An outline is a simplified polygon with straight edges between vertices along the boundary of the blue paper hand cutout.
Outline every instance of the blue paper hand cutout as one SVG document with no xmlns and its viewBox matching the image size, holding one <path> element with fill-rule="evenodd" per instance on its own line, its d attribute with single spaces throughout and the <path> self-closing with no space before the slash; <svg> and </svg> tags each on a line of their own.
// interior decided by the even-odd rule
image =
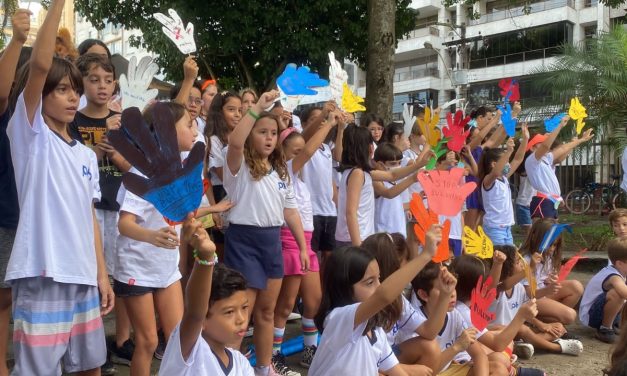
<svg viewBox="0 0 627 376">
<path fill-rule="evenodd" d="M 510 104 L 506 103 L 504 107 L 500 105 L 496 107 L 502 112 L 501 118 L 504 128 L 506 132 L 509 137 L 514 137 L 517 123 L 517 119 L 512 118 L 512 109 Z"/>
<path fill-rule="evenodd" d="M 282 74 L 277 79 L 277 84 L 286 95 L 314 95 L 318 93 L 310 87 L 322 87 L 330 85 L 328 81 L 320 78 L 317 73 L 312 73 L 308 67 L 302 66 L 297 68 L 295 64 L 288 64 Z"/>
<path fill-rule="evenodd" d="M 544 120 L 544 123 L 546 132 L 551 132 L 557 128 L 561 121 L 564 116 L 566 116 L 566 113 L 562 112 L 554 115 L 551 117 Z"/>
<path fill-rule="evenodd" d="M 546 232 L 540 245 L 539 250 L 541 254 L 548 249 L 561 234 L 565 230 L 571 233 L 573 232 L 572 228 L 570 224 L 553 224 L 550 230 Z"/>
<path fill-rule="evenodd" d="M 123 178 L 123 183 L 128 190 L 150 202 L 169 222 L 182 222 L 190 212 L 194 212 L 198 209 L 204 190 L 202 178 L 202 171 L 204 152 L 204 143 L 196 143 L 184 163 L 181 162 L 175 126 L 176 120 L 168 107 L 164 104 L 157 103 L 148 110 L 153 112 L 152 116 L 154 120 L 152 132 L 138 109 L 134 107 L 123 110 L 120 129 L 109 131 L 107 136 L 112 144 L 130 164 L 139 170 L 145 177 L 131 173 L 124 173 Z"/>
</svg>

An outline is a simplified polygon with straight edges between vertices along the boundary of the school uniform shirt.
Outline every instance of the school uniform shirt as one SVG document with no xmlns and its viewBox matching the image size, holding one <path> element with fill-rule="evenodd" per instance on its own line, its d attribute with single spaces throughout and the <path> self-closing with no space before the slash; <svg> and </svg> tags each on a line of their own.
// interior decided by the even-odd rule
<svg viewBox="0 0 627 376">
<path fill-rule="evenodd" d="M 167 249 L 155 246 L 149 243 L 136 240 L 120 234 L 117 240 L 117 250 L 115 260 L 114 279 L 125 284 L 156 288 L 166 288 L 181 278 L 181 274 L 178 267 L 179 257 L 179 249 Z M 125 189 L 120 211 L 136 215 L 136 223 L 143 228 L 155 231 L 168 226 L 163 217 L 152 204 L 131 192 Z M 141 175 L 136 169 L 132 168 L 130 172 Z"/>
<path fill-rule="evenodd" d="M 318 216 L 337 216 L 337 209 L 333 200 L 333 176 L 335 171 L 333 167 L 332 151 L 329 145 L 323 143 L 310 159 L 302 168 L 302 179 L 310 191 L 313 215 Z"/>
<path fill-rule="evenodd" d="M 276 171 L 272 170 L 258 181 L 254 181 L 243 156 L 239 170 L 236 175 L 232 174 L 228 166 L 224 165 L 224 187 L 230 199 L 236 205 L 228 211 L 228 223 L 261 227 L 274 227 L 281 226 L 284 222 L 283 208 L 298 208 L 292 184 L 281 179 Z"/>
<path fill-rule="evenodd" d="M 509 182 L 506 177 L 502 177 L 495 179 L 493 184 L 488 190 L 481 183 L 482 200 L 485 212 L 483 219 L 483 225 L 489 227 L 511 226 L 515 224 L 514 213 Z"/>
<path fill-rule="evenodd" d="M 219 168 L 223 168 L 224 170 L 225 163 L 226 145 L 223 144 L 217 136 L 214 135 L 210 137 L 210 142 L 211 148 L 209 158 L 209 167 L 212 186 L 223 185 L 223 177 L 217 175 L 217 172 L 212 169 Z"/>
<path fill-rule="evenodd" d="M 168 376 L 174 375 L 187 376 L 254 376 L 254 371 L 247 358 L 237 350 L 226 348 L 225 350 L 229 358 L 229 365 L 223 364 L 203 338 L 200 332 L 195 344 L 187 360 L 183 358 L 180 342 L 180 322 L 171 335 L 164 353 L 159 371 L 159 375 Z"/>
<path fill-rule="evenodd" d="M 471 320 L 471 315 L 470 308 L 465 304 L 459 301 L 458 301 L 453 311 L 457 311 L 460 315 L 463 320 L 463 329 L 474 327 Z M 462 363 L 470 360 L 470 355 L 465 351 L 456 355 L 453 360 L 457 362 Z M 477 340 L 483 335 L 489 331 L 485 327 L 482 331 L 478 331 L 476 335 Z"/>
<path fill-rule="evenodd" d="M 455 308 L 446 314 L 444 325 L 436 338 L 442 352 L 454 344 L 468 326 L 461 315 Z M 459 352 L 461 353 L 456 354 L 453 360 L 460 363 L 471 361 L 471 356 L 465 351 Z M 428 320 L 423 307 L 416 310 L 419 319 L 423 322 Z M 451 362 L 450 362 L 442 369 L 445 370 L 450 366 Z"/>
<path fill-rule="evenodd" d="M 198 134 L 204 138 L 204 130 L 206 126 L 206 122 L 202 117 L 198 116 L 196 119 L 198 131 Z"/>
<path fill-rule="evenodd" d="M 0 117 L 0 227 L 14 230 L 18 227 L 19 211 L 18 199 L 13 164 L 11 158 L 11 151 L 9 138 L 6 132 L 10 117 L 8 109 Z"/>
<path fill-rule="evenodd" d="M 7 128 L 7 134 L 11 144 L 11 151 L 19 203 L 21 211 L 12 254 L 7 268 L 6 281 L 30 277 L 50 277 L 57 282 L 97 286 L 97 267 L 95 253 L 93 213 L 92 208 L 93 202 L 100 199 L 98 167 L 95 153 L 75 140 L 69 142 L 47 127 L 42 114 L 42 103 L 40 99 L 31 127 L 27 114 L 22 92 L 18 99 L 15 110 Z"/>
<path fill-rule="evenodd" d="M 290 175 L 290 181 L 293 187 L 296 202 L 297 202 L 299 212 L 304 231 L 314 231 L 312 203 L 309 190 L 307 186 L 300 178 L 299 174 L 294 174 L 293 169 L 293 159 L 287 162 L 289 177 Z"/>
<path fill-rule="evenodd" d="M 523 304 L 528 300 L 526 292 L 523 284 L 519 282 L 520 283 L 515 284 L 510 294 L 504 291 L 500 292 L 496 299 L 493 302 L 490 307 L 490 311 L 495 312 L 495 319 L 489 324 L 500 325 L 508 325 L 513 319 L 522 304 Z"/>
<path fill-rule="evenodd" d="M 540 193 L 560 196 L 561 192 L 559 182 L 555 173 L 554 158 L 552 151 L 543 156 L 540 160 L 537 160 L 534 153 L 530 154 L 525 161 L 525 171 L 526 169 L 528 179 L 534 189 Z"/>
<path fill-rule="evenodd" d="M 375 219 L 374 190 L 372 183 L 372 179 L 369 173 L 364 171 L 364 182 L 362 186 L 357 211 L 357 218 L 360 235 L 362 241 L 375 232 L 374 219 Z M 338 203 L 338 215 L 335 236 L 336 241 L 351 242 L 351 240 L 347 225 L 346 214 L 346 209 L 347 189 L 349 177 L 355 169 L 348 169 L 343 171 L 339 186 Z"/>
<path fill-rule="evenodd" d="M 547 280 L 554 271 L 553 268 L 553 262 L 550 257 L 545 259 L 542 263 L 536 264 L 535 268 L 536 268 L 535 272 L 536 284 L 538 289 L 545 288 L 545 280 Z M 531 256 L 527 255 L 523 257 L 526 263 L 530 266 L 530 257 Z M 524 284 L 523 285 L 527 286 L 530 284 L 526 278 L 520 281 Z"/>
<path fill-rule="evenodd" d="M 516 204 L 522 206 L 529 207 L 532 199 L 537 193 L 529 181 L 527 176 L 520 176 L 519 179 L 518 194 L 516 198 Z"/>
<path fill-rule="evenodd" d="M 375 200 L 375 231 L 377 232 L 400 233 L 406 237 L 406 221 L 405 212 L 403 208 L 403 198 L 400 194 L 395 197 L 390 199 L 382 197 L 377 197 Z M 392 188 L 395 184 L 388 182 L 383 182 L 386 189 Z"/>
<path fill-rule="evenodd" d="M 580 321 L 585 325 L 589 325 L 589 311 L 595 299 L 601 294 L 608 291 L 603 285 L 612 277 L 616 275 L 625 281 L 625 277 L 612 265 L 608 265 L 602 269 L 592 277 L 586 286 L 580 303 L 579 314 Z"/>
<path fill-rule="evenodd" d="M 331 311 L 326 318 L 320 343 L 308 372 L 308 376 L 352 375 L 377 376 L 379 371 L 385 372 L 391 369 L 399 363 L 388 342 L 386 334 L 381 327 L 373 329 L 371 338 L 363 334 L 367 324 L 367 320 L 354 328 L 355 315 L 360 303 L 336 308 Z"/>
<path fill-rule="evenodd" d="M 445 220 L 449 220 L 451 224 L 450 229 L 449 235 L 449 239 L 453 239 L 460 240 L 462 239 L 463 232 L 462 221 L 462 213 L 467 210 L 463 208 L 460 212 L 454 216 L 448 216 L 440 215 L 438 216 L 440 224 L 444 224 Z M 427 200 L 422 200 L 425 201 Z"/>
<path fill-rule="evenodd" d="M 403 305 L 400 318 L 394 325 L 391 330 L 387 334 L 387 339 L 389 344 L 399 344 L 417 336 L 416 331 L 421 324 L 425 321 L 421 317 L 416 311 L 410 302 L 402 295 L 402 305 Z"/>
</svg>

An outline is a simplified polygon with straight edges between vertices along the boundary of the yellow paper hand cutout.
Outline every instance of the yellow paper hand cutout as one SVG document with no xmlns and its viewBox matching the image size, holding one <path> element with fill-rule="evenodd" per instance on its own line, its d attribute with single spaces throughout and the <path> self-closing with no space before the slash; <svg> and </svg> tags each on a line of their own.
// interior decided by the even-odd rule
<svg viewBox="0 0 627 376">
<path fill-rule="evenodd" d="M 422 133 L 425 137 L 429 145 L 433 148 L 437 145 L 441 138 L 441 132 L 437 125 L 440 119 L 439 114 L 435 113 L 432 118 L 431 109 L 427 106 L 424 112 L 424 118 L 419 118 L 417 121 Z"/>
<path fill-rule="evenodd" d="M 366 107 L 363 105 L 364 99 L 353 93 L 347 84 L 348 83 L 344 83 L 343 85 L 342 106 L 343 110 L 349 113 L 360 112 L 366 111 Z"/>
<path fill-rule="evenodd" d="M 475 255 L 481 259 L 485 259 L 492 258 L 494 254 L 493 244 L 491 240 L 484 232 L 481 226 L 478 226 L 477 233 L 475 233 L 470 227 L 466 226 L 464 228 L 464 242 L 467 255 L 468 254 Z"/>
<path fill-rule="evenodd" d="M 576 130 L 577 134 L 580 134 L 585 124 L 582 120 L 587 117 L 586 109 L 579 101 L 578 97 L 572 98 L 568 114 L 569 114 L 570 118 L 577 121 L 576 126 Z"/>
<path fill-rule="evenodd" d="M 532 299 L 536 297 L 537 281 L 536 283 L 535 273 L 530 266 L 525 260 L 521 254 L 517 252 L 517 254 L 524 266 L 525 276 L 529 284 L 530 290 L 530 294 Z"/>
</svg>

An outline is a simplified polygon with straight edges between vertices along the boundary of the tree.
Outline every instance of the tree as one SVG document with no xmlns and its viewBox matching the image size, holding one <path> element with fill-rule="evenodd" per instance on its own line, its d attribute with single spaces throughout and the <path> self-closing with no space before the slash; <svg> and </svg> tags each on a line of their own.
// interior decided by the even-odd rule
<svg viewBox="0 0 627 376">
<path fill-rule="evenodd" d="M 165 12 L 170 7 L 176 9 L 183 20 L 194 24 L 198 49 L 197 53 L 201 76 L 218 78 L 223 87 L 237 87 L 246 86 L 267 90 L 288 63 L 306 64 L 326 77 L 328 70 L 328 52 L 333 50 L 339 59 L 348 58 L 365 67 L 368 35 L 367 0 L 284 0 L 264 1 L 260 0 L 240 1 L 195 0 L 181 1 L 127 0 L 75 0 L 75 8 L 98 28 L 102 28 L 105 21 L 141 30 L 143 34 L 142 45 L 159 54 L 157 61 L 170 79 L 177 80 L 182 78 L 182 63 L 184 58 L 161 32 L 159 24 L 151 18 L 154 12 Z M 398 10 L 396 17 L 396 35 L 401 36 L 413 29 L 415 17 L 414 11 L 408 8 L 410 0 L 394 0 Z"/>
<path fill-rule="evenodd" d="M 2 11 L 1 19 L 0 32 L 0 49 L 4 48 L 5 29 L 9 24 L 10 19 L 17 8 L 17 0 L 3 0 L 0 2 Z"/>
</svg>

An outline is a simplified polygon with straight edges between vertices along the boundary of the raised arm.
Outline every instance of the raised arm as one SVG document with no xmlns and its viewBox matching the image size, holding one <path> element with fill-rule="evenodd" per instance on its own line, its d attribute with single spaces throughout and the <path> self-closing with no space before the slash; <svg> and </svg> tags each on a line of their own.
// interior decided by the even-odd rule
<svg viewBox="0 0 627 376">
<path fill-rule="evenodd" d="M 344 129 L 346 128 L 346 124 L 344 113 L 342 117 L 338 122 L 337 131 L 333 149 L 332 152 L 332 159 L 337 162 L 341 162 L 342 155 L 343 149 L 343 144 Z"/>
<path fill-rule="evenodd" d="M 428 319 L 424 322 L 416 329 L 416 333 L 420 336 L 428 340 L 435 340 L 445 323 L 451 296 L 455 289 L 457 281 L 455 277 L 444 267 L 441 267 L 439 276 L 435 283 L 437 288 L 440 292 L 434 311 L 429 315 Z"/>
<path fill-rule="evenodd" d="M 412 184 L 417 182 L 417 175 L 408 176 L 399 183 L 387 189 L 383 183 L 379 181 L 374 181 L 373 184 L 374 190 L 376 195 L 387 199 L 391 199 L 399 195 L 404 191 L 409 188 Z"/>
<path fill-rule="evenodd" d="M 562 129 L 568 122 L 570 118 L 569 116 L 564 116 L 561 121 L 559 125 L 549 134 L 545 141 L 542 142 L 535 151 L 534 154 L 536 160 L 540 160 L 549 152 L 552 145 Z"/>
<path fill-rule="evenodd" d="M 495 180 L 500 176 L 505 166 L 509 161 L 509 160 L 514 148 L 514 142 L 513 138 L 509 138 L 506 145 L 506 150 L 501 156 L 498 160 L 491 172 L 485 176 L 482 182 L 483 188 L 487 189 L 491 188 Z"/>
<path fill-rule="evenodd" d="M 184 79 L 182 83 L 178 94 L 174 100 L 174 102 L 178 103 L 184 106 L 186 106 L 188 100 L 190 95 L 191 90 L 196 79 L 198 75 L 198 67 L 196 62 L 193 56 L 188 56 L 185 60 L 183 66 L 184 75 Z"/>
<path fill-rule="evenodd" d="M 468 144 L 469 150 L 473 150 L 482 144 L 483 140 L 489 133 L 498 123 L 500 119 L 501 115 L 501 111 L 499 109 L 497 113 L 487 125 L 481 129 L 473 136 Z"/>
<path fill-rule="evenodd" d="M 553 164 L 555 165 L 559 164 L 566 159 L 571 152 L 577 147 L 593 138 L 594 136 L 592 132 L 594 130 L 590 129 L 586 130 L 580 138 L 575 139 L 570 142 L 560 146 L 553 151 L 553 158 L 554 156 Z"/>
<path fill-rule="evenodd" d="M 0 114 L 4 113 L 8 107 L 8 100 L 14 79 L 21 50 L 27 39 L 28 33 L 30 29 L 30 17 L 32 14 L 29 10 L 19 9 L 13 15 L 11 21 L 13 34 L 11 40 L 0 58 Z"/>
<path fill-rule="evenodd" d="M 510 163 L 511 168 L 509 174 L 508 172 L 507 179 L 514 174 L 520 165 L 524 160 L 525 155 L 528 142 L 530 135 L 528 129 L 527 123 L 523 123 L 522 128 L 521 126 L 522 136 L 521 141 L 512 161 Z"/>
<path fill-rule="evenodd" d="M 26 85 L 24 89 L 24 99 L 29 123 L 32 127 L 36 113 L 36 110 L 40 102 L 45 82 L 49 71 L 51 67 L 55 51 L 55 43 L 57 32 L 65 2 L 65 0 L 53 0 L 49 8 L 45 19 L 38 32 L 32 51 L 29 74 Z"/>
<path fill-rule="evenodd" d="M 337 118 L 341 115 L 335 111 L 328 114 L 327 118 L 319 124 L 316 131 L 311 138 L 308 139 L 303 150 L 292 160 L 292 168 L 294 173 L 298 173 L 307 162 L 308 162 L 324 141 L 330 130 L 337 125 Z"/>
</svg>

